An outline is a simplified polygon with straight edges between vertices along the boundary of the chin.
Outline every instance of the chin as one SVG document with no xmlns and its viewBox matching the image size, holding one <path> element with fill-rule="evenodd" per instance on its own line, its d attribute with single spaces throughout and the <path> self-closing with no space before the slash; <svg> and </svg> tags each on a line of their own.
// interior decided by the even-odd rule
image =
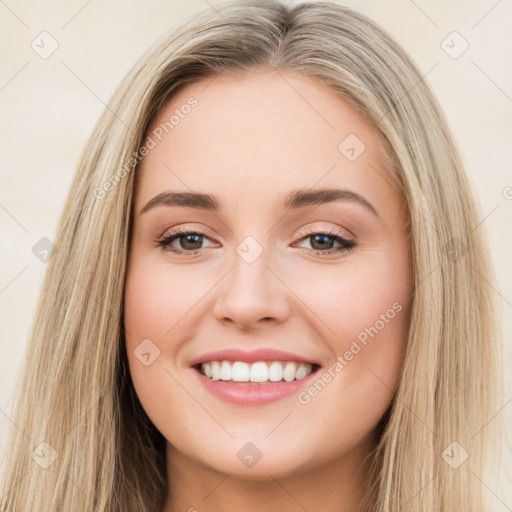
<svg viewBox="0 0 512 512">
<path fill-rule="evenodd" d="M 296 445 L 289 443 L 283 444 L 282 440 L 273 443 L 270 439 L 264 439 L 266 434 L 262 434 L 261 439 L 257 436 L 243 438 L 253 440 L 241 441 L 241 436 L 231 440 L 219 447 L 219 442 L 210 444 L 198 453 L 196 445 L 194 452 L 191 456 L 200 464 L 220 473 L 228 474 L 232 477 L 244 480 L 259 480 L 263 481 L 294 476 L 311 469 L 314 464 L 315 455 L 308 450 L 304 450 L 304 444 L 298 441 Z"/>
</svg>

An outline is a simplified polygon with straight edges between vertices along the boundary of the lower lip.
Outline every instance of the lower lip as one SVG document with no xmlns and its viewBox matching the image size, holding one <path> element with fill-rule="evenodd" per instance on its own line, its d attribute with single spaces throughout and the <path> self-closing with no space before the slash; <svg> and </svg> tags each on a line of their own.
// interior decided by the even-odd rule
<svg viewBox="0 0 512 512">
<path fill-rule="evenodd" d="M 219 380 L 213 380 L 204 376 L 198 370 L 194 369 L 194 372 L 203 386 L 214 395 L 227 402 L 240 405 L 258 405 L 267 403 L 281 399 L 297 393 L 316 376 L 318 369 L 314 371 L 306 377 L 302 379 L 289 382 L 270 382 L 259 384 L 236 383 Z"/>
</svg>

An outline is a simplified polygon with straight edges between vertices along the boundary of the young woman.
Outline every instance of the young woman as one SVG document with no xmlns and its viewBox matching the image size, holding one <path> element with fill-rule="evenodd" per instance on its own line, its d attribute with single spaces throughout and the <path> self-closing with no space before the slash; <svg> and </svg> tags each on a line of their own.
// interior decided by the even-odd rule
<svg viewBox="0 0 512 512">
<path fill-rule="evenodd" d="M 346 7 L 318 1 L 287 7 L 275 1 L 242 1 L 218 5 L 155 45 L 130 72 L 112 98 L 83 153 L 59 226 L 26 356 L 5 468 L 2 511 L 295 511 L 484 511 L 480 478 L 497 428 L 499 341 L 492 284 L 494 276 L 478 212 L 452 136 L 428 86 L 404 51 L 376 24 Z"/>
</svg>

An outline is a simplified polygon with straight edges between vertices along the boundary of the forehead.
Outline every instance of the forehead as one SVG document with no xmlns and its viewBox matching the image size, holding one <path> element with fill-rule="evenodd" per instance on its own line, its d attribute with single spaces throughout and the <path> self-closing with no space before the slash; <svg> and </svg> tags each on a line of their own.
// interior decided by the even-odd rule
<svg viewBox="0 0 512 512">
<path fill-rule="evenodd" d="M 223 75 L 202 80 L 183 87 L 164 104 L 151 122 L 146 134 L 156 144 L 142 160 L 137 173 L 137 204 L 166 189 L 205 191 L 230 200 L 249 202 L 271 197 L 270 191 L 280 197 L 291 189 L 336 186 L 364 189 L 378 194 L 386 171 L 382 166 L 383 147 L 374 127 L 333 90 L 315 79 L 300 74 L 280 71 L 255 71 L 241 76 Z"/>
</svg>

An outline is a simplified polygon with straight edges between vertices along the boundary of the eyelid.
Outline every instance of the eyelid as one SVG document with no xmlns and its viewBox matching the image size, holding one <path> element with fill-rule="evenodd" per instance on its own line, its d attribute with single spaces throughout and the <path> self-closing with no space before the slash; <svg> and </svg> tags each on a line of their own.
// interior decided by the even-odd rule
<svg viewBox="0 0 512 512">
<path fill-rule="evenodd" d="M 347 236 L 338 228 L 315 227 L 309 226 L 304 231 L 300 232 L 297 239 L 291 244 L 292 247 L 314 235 L 324 235 L 334 239 L 338 243 L 342 246 L 335 249 L 322 250 L 303 248 L 306 252 L 312 252 L 325 257 L 335 254 L 339 254 L 352 250 L 357 244 L 357 238 L 353 236 Z M 161 249 L 166 250 L 177 255 L 182 255 L 191 256 L 202 252 L 205 248 L 190 250 L 175 248 L 171 248 L 171 243 L 183 236 L 193 234 L 199 235 L 215 243 L 219 243 L 215 239 L 206 233 L 204 229 L 200 228 L 178 226 L 175 228 L 169 228 L 165 231 L 163 236 L 154 240 Z"/>
<path fill-rule="evenodd" d="M 192 232 L 206 236 L 209 238 L 213 238 L 208 235 L 204 229 L 192 226 L 182 227 L 184 226 L 178 226 L 176 227 L 172 227 L 165 230 L 163 234 L 160 238 L 165 238 L 179 234 L 190 233 Z"/>
<path fill-rule="evenodd" d="M 328 235 L 335 235 L 340 237 L 347 241 L 357 242 L 357 237 L 355 236 L 347 230 L 338 227 L 314 226 L 309 225 L 304 231 L 299 231 L 299 236 L 309 236 L 309 235 L 322 233 Z"/>
<path fill-rule="evenodd" d="M 293 246 L 309 238 L 314 235 L 325 235 L 335 240 L 335 242 L 342 244 L 339 248 L 325 250 L 321 250 L 305 248 L 306 251 L 310 253 L 313 252 L 322 257 L 326 257 L 334 255 L 340 255 L 350 251 L 356 247 L 357 245 L 355 237 L 348 237 L 338 228 L 313 227 L 309 226 L 305 231 L 300 233 L 298 240 L 291 245 Z"/>
<path fill-rule="evenodd" d="M 358 238 L 349 231 L 345 229 L 337 227 L 326 227 L 318 226 L 312 227 L 309 224 L 308 227 L 301 231 L 300 229 L 297 236 L 302 237 L 321 233 L 329 235 L 335 235 L 340 237 L 347 241 L 357 242 Z M 166 228 L 161 236 L 156 238 L 159 240 L 180 234 L 188 234 L 192 232 L 203 235 L 213 241 L 216 241 L 214 237 L 210 235 L 207 231 L 200 227 L 189 226 L 185 227 L 181 226 Z"/>
<path fill-rule="evenodd" d="M 178 239 L 182 236 L 190 234 L 195 234 L 200 235 L 206 238 L 215 243 L 219 243 L 202 228 L 177 226 L 179 227 L 173 228 L 169 228 L 165 230 L 163 235 L 154 239 L 155 243 L 165 249 L 166 243 L 165 245 L 166 240 L 174 239 Z M 188 251 L 182 250 L 183 252 L 187 252 L 191 254 L 194 252 L 198 252 L 204 249 L 199 249 L 195 251 Z"/>
</svg>

